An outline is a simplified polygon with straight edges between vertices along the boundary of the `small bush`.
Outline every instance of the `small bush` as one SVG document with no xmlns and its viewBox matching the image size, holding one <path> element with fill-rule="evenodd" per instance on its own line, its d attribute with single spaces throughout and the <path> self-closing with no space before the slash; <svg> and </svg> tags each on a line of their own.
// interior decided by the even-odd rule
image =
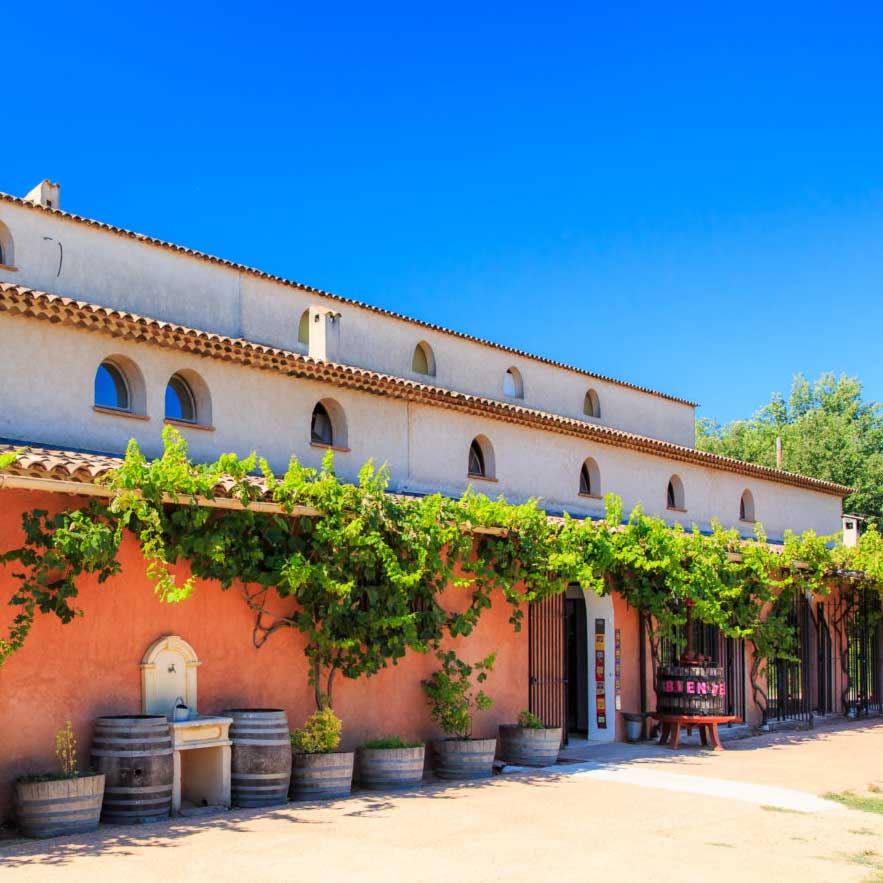
<svg viewBox="0 0 883 883">
<path fill-rule="evenodd" d="M 519 714 L 517 723 L 519 727 L 529 729 L 545 729 L 545 726 L 543 722 L 538 716 L 527 710 L 524 710 Z"/>
<path fill-rule="evenodd" d="M 365 743 L 363 747 L 367 749 L 406 749 L 423 747 L 424 743 L 420 741 L 412 742 L 407 742 L 400 737 L 396 736 L 386 736 L 371 740 Z"/>
<path fill-rule="evenodd" d="M 493 668 L 497 653 L 492 653 L 483 660 L 470 665 L 457 658 L 453 651 L 439 651 L 436 655 L 442 665 L 441 670 L 434 673 L 429 680 L 421 682 L 429 703 L 431 714 L 448 736 L 466 739 L 470 737 L 472 730 L 472 718 L 476 711 L 489 709 L 494 703 L 480 688 L 477 692 L 472 682 L 473 672 L 477 684 L 483 683 Z"/>
<path fill-rule="evenodd" d="M 291 732 L 291 742 L 293 750 L 300 754 L 321 754 L 333 752 L 338 746 L 340 742 L 342 723 L 331 708 L 327 707 L 319 711 L 314 712 L 306 721 L 303 728 Z"/>
<path fill-rule="evenodd" d="M 72 729 L 71 721 L 68 720 L 63 728 L 57 732 L 55 743 L 55 753 L 61 768 L 61 778 L 78 778 L 78 768 L 76 750 L 77 744 Z"/>
</svg>

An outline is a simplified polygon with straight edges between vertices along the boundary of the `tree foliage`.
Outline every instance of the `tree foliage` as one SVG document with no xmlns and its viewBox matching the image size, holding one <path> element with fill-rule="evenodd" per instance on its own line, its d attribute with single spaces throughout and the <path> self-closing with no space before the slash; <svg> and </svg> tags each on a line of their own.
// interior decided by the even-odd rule
<svg viewBox="0 0 883 883">
<path fill-rule="evenodd" d="M 883 540 L 874 528 L 865 533 L 855 549 L 845 549 L 831 538 L 786 534 L 783 547 L 771 549 L 759 523 L 755 540 L 747 542 L 715 522 L 710 533 L 673 527 L 635 508 L 623 525 L 621 500 L 609 494 L 606 519 L 550 519 L 534 500 L 519 506 L 470 492 L 455 500 L 440 496 L 404 497 L 388 493 L 389 471 L 366 463 L 354 484 L 338 480 L 330 452 L 319 469 L 306 468 L 293 458 L 284 476 L 274 476 L 263 459 L 225 455 L 209 465 L 191 462 L 183 438 L 169 426 L 163 456 L 149 462 L 132 441 L 123 464 L 106 478 L 111 498 L 52 515 L 39 510 L 23 514 L 24 544 L 0 556 L 18 580 L 10 602 L 16 612 L 6 638 L 0 641 L 0 663 L 22 645 L 38 613 L 53 614 L 66 623 L 78 615 L 78 582 L 85 573 L 105 582 L 120 572 L 118 553 L 126 532 L 138 538 L 159 599 L 170 604 L 184 601 L 197 589 L 209 592 L 211 584 L 239 592 L 254 616 L 253 643 L 261 647 L 274 633 L 288 629 L 302 634 L 317 708 L 330 707 L 335 677 L 370 677 L 412 651 L 439 651 L 448 638 L 470 635 L 498 590 L 508 604 L 512 626 L 520 629 L 526 605 L 563 591 L 571 583 L 602 595 L 616 591 L 647 618 L 654 650 L 662 638 L 678 640 L 690 605 L 699 621 L 716 625 L 728 636 L 753 640 L 761 663 L 793 654 L 793 630 L 781 612 L 798 591 L 825 594 L 832 574 L 861 570 L 861 585 L 877 591 L 883 582 Z M 241 510 L 206 506 L 220 490 L 241 504 Z M 257 501 L 277 503 L 280 512 L 267 512 Z M 187 562 L 191 572 L 182 580 L 178 564 Z"/>
<path fill-rule="evenodd" d="M 785 470 L 854 487 L 857 491 L 844 500 L 845 511 L 877 518 L 883 516 L 883 405 L 862 399 L 862 384 L 855 378 L 825 374 L 812 384 L 799 373 L 794 379 L 789 398 L 777 393 L 750 418 L 733 422 L 722 426 L 709 419 L 699 420 L 697 426 L 697 448 L 770 467 L 776 467 L 776 438 L 781 436 L 783 449 L 783 466 Z"/>
</svg>

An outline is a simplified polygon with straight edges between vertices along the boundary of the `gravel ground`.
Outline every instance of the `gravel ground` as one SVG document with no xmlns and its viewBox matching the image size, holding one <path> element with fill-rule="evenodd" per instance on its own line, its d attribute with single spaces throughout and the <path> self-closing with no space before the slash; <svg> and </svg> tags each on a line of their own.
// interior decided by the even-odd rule
<svg viewBox="0 0 883 883">
<path fill-rule="evenodd" d="M 612 745 L 598 750 L 591 767 L 627 768 L 629 783 L 593 779 L 574 764 L 547 771 L 501 776 L 481 784 L 455 785 L 431 784 L 418 791 L 394 795 L 360 795 L 330 804 L 293 804 L 270 811 L 232 811 L 208 817 L 135 827 L 102 826 L 95 834 L 46 841 L 0 840 L 0 880 L 6 883 L 21 881 L 212 881 L 377 880 L 391 881 L 478 880 L 680 880 L 689 879 L 794 881 L 883 880 L 883 815 L 854 811 L 800 813 L 739 801 L 633 784 L 635 771 L 647 770 L 647 780 L 672 780 L 671 774 L 794 789 L 814 795 L 846 791 L 883 796 L 883 721 L 739 740 L 721 754 L 692 748 L 677 752 L 651 745 Z"/>
</svg>

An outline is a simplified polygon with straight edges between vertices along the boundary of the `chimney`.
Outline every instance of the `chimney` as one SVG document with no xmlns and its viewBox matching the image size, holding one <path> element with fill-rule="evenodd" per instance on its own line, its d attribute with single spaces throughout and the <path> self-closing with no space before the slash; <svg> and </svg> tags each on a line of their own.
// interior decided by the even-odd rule
<svg viewBox="0 0 883 883">
<path fill-rule="evenodd" d="M 776 440 L 776 467 L 779 471 L 782 469 L 783 458 L 782 441 L 781 437 L 777 435 Z"/>
<path fill-rule="evenodd" d="M 309 335 L 308 354 L 310 358 L 321 361 L 334 362 L 339 362 L 340 330 L 341 314 L 322 306 L 314 305 L 309 307 Z"/>
<path fill-rule="evenodd" d="M 45 179 L 30 191 L 24 198 L 25 201 L 40 205 L 50 209 L 59 209 L 59 203 L 60 185 Z"/>
<path fill-rule="evenodd" d="M 859 536 L 859 518 L 851 515 L 842 515 L 842 540 L 845 547 L 854 547 L 857 545 Z"/>
</svg>

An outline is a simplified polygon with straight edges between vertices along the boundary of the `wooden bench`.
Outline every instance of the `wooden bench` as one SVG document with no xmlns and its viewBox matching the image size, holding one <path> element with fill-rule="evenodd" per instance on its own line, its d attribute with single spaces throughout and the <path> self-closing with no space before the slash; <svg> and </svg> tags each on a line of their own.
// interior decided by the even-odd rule
<svg viewBox="0 0 883 883">
<path fill-rule="evenodd" d="M 671 749 L 675 749 L 679 747 L 681 728 L 686 727 L 689 736 L 694 727 L 698 728 L 702 745 L 707 747 L 709 743 L 714 750 L 724 750 L 718 735 L 718 725 L 740 721 L 736 716 L 696 716 L 650 713 L 649 716 L 658 720 L 660 724 L 660 736 L 658 744 L 663 745 L 667 743 Z"/>
</svg>

